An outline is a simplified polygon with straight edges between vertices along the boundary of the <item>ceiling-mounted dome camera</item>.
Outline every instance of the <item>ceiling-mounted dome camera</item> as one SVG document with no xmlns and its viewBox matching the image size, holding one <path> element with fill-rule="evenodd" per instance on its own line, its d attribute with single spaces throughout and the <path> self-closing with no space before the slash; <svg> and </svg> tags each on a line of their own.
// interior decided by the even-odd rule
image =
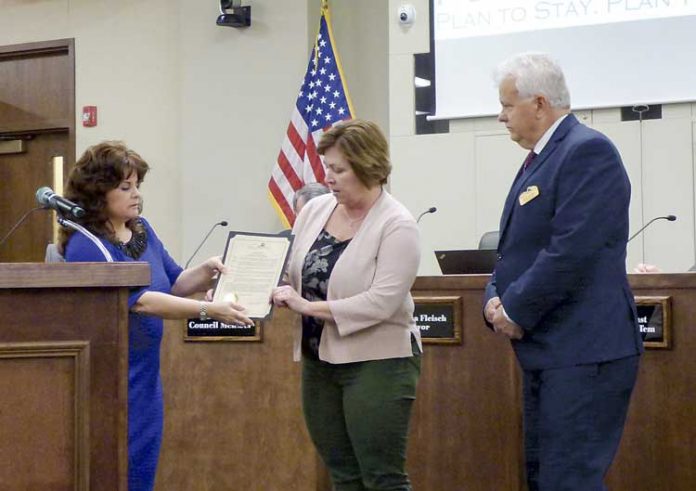
<svg viewBox="0 0 696 491">
<path fill-rule="evenodd" d="M 416 15 L 416 11 L 414 5 L 407 4 L 399 6 L 398 11 L 398 19 L 401 25 L 411 25 L 415 20 Z"/>
</svg>

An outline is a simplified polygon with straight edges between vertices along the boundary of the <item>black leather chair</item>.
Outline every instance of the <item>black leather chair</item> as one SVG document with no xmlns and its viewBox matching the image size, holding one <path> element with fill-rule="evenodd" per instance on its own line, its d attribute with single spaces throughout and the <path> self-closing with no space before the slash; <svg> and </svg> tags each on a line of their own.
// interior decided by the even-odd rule
<svg viewBox="0 0 696 491">
<path fill-rule="evenodd" d="M 496 250 L 498 245 L 499 239 L 499 231 L 490 231 L 483 234 L 479 242 L 478 250 L 489 250 L 491 249 Z"/>
</svg>

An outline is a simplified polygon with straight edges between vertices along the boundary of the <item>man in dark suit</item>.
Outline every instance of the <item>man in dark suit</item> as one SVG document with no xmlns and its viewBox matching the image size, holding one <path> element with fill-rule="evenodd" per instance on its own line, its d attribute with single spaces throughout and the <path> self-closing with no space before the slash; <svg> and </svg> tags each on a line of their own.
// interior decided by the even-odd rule
<svg viewBox="0 0 696 491">
<path fill-rule="evenodd" d="M 530 491 L 604 491 L 603 478 L 617 450 L 637 372 L 642 345 L 636 321 L 636 309 L 625 271 L 630 183 L 617 150 L 606 136 L 579 123 L 570 112 L 570 99 L 562 71 L 554 61 L 542 54 L 518 55 L 500 65 L 497 75 L 502 108 L 498 120 L 504 123 L 514 141 L 531 152 L 513 182 L 502 213 L 497 265 L 485 292 L 484 319 L 495 332 L 510 338 L 523 372 L 524 428 L 527 479 Z"/>
</svg>

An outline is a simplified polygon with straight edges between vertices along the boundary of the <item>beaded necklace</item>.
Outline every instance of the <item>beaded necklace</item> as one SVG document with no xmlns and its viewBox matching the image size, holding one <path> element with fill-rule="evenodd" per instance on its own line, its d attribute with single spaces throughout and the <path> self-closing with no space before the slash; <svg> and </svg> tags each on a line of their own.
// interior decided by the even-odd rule
<svg viewBox="0 0 696 491">
<path fill-rule="evenodd" d="M 140 258 L 144 252 L 147 246 L 147 234 L 142 222 L 138 219 L 132 228 L 132 234 L 131 238 L 128 242 L 116 241 L 114 243 L 124 254 L 134 259 Z"/>
</svg>

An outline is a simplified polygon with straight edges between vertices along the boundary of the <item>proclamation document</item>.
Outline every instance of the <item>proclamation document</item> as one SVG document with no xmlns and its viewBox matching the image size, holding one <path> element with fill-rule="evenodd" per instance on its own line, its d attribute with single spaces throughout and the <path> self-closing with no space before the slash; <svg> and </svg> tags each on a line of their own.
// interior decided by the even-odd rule
<svg viewBox="0 0 696 491">
<path fill-rule="evenodd" d="M 270 315 L 272 305 L 270 301 L 273 288 L 279 285 L 292 242 L 292 237 L 267 234 L 255 234 L 243 232 L 230 232 L 228 238 L 223 257 L 223 262 L 228 269 L 227 273 L 221 275 L 217 283 L 213 296 L 214 301 L 224 300 L 233 301 L 243 306 L 247 311 L 247 316 L 252 319 L 259 320 L 266 318 Z"/>
</svg>

